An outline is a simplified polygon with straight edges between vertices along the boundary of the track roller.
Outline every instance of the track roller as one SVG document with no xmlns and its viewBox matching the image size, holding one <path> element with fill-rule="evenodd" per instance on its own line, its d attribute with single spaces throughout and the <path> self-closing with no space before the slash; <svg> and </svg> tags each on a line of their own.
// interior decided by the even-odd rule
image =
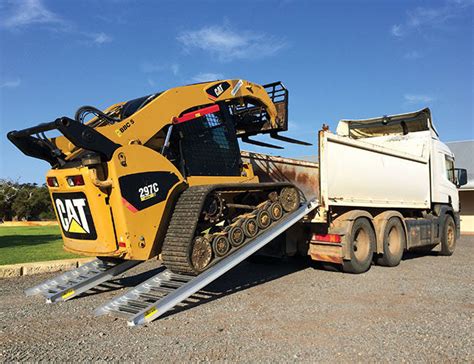
<svg viewBox="0 0 474 364">
<path fill-rule="evenodd" d="M 229 240 L 226 235 L 217 235 L 214 239 L 212 243 L 212 246 L 214 253 L 217 257 L 221 257 L 226 255 L 229 251 L 231 247 Z"/>
<path fill-rule="evenodd" d="M 243 243 L 245 239 L 245 235 L 243 230 L 242 227 L 235 225 L 237 226 L 234 226 L 229 229 L 228 236 L 230 243 L 233 247 L 238 247 Z"/>
<path fill-rule="evenodd" d="M 283 215 L 283 208 L 280 202 L 275 202 L 271 204 L 269 208 L 269 212 L 272 219 L 273 220 L 275 221 L 280 220 Z"/>
<path fill-rule="evenodd" d="M 251 238 L 255 237 L 257 235 L 258 231 L 258 226 L 257 222 L 255 218 L 245 218 L 245 219 L 242 225 L 243 230 L 246 237 Z"/>
<path fill-rule="evenodd" d="M 271 223 L 272 222 L 271 217 L 268 211 L 263 209 L 259 211 L 258 212 L 256 218 L 258 226 L 261 229 L 266 229 Z"/>
</svg>

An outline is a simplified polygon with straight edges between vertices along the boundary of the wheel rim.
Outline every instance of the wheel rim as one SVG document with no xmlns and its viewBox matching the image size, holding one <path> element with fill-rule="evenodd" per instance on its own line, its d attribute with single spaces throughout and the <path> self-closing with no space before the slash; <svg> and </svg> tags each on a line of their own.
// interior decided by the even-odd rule
<svg viewBox="0 0 474 364">
<path fill-rule="evenodd" d="M 204 237 L 197 237 L 194 241 L 192 253 L 191 260 L 193 267 L 199 271 L 203 270 L 207 267 L 210 262 L 212 258 L 212 248 L 210 243 L 208 239 Z"/>
<path fill-rule="evenodd" d="M 269 211 L 273 220 L 278 220 L 282 217 L 283 211 L 283 209 L 280 203 L 274 203 L 270 206 L 270 210 Z"/>
<path fill-rule="evenodd" d="M 447 242 L 448 248 L 452 249 L 454 245 L 455 239 L 455 230 L 453 225 L 451 224 L 449 224 L 447 228 Z"/>
<path fill-rule="evenodd" d="M 261 211 L 260 210 L 257 216 L 257 221 L 260 228 L 264 229 L 268 227 L 271 223 L 271 218 L 268 212 L 264 210 Z"/>
<path fill-rule="evenodd" d="M 280 201 L 284 210 L 287 212 L 295 211 L 299 204 L 299 197 L 298 193 L 296 189 L 292 187 L 286 187 L 284 188 L 283 188 L 280 194 Z"/>
<path fill-rule="evenodd" d="M 216 256 L 221 257 L 227 254 L 230 249 L 230 244 L 228 239 L 224 236 L 219 236 L 214 239 L 213 246 L 214 252 Z"/>
<path fill-rule="evenodd" d="M 234 226 L 229 232 L 229 239 L 232 246 L 236 247 L 240 246 L 243 242 L 245 238 L 244 232 L 242 228 L 238 226 Z"/>
<path fill-rule="evenodd" d="M 393 255 L 395 255 L 400 251 L 401 245 L 400 233 L 397 227 L 393 226 L 389 232 L 388 237 L 388 248 L 389 252 Z"/>
<path fill-rule="evenodd" d="M 245 220 L 244 225 L 244 227 L 243 225 L 245 235 L 251 238 L 255 236 L 257 234 L 258 230 L 258 228 L 256 220 L 252 218 Z"/>
<path fill-rule="evenodd" d="M 369 255 L 370 249 L 370 241 L 369 234 L 363 229 L 358 229 L 355 235 L 353 247 L 354 254 L 357 260 L 360 261 L 364 261 L 367 257 Z"/>
</svg>

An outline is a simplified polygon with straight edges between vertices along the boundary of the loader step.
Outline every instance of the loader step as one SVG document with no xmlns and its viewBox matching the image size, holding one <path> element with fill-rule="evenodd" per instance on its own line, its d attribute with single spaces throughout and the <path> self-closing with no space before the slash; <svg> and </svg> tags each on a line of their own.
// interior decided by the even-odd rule
<svg viewBox="0 0 474 364">
<path fill-rule="evenodd" d="M 45 297 L 47 302 L 50 303 L 68 300 L 97 286 L 102 283 L 107 281 L 142 262 L 135 260 L 106 260 L 96 259 L 70 271 L 68 271 L 54 278 L 47 280 L 40 284 L 24 291 L 27 296 L 36 295 L 41 295 Z"/>
<path fill-rule="evenodd" d="M 221 260 L 198 276 L 174 273 L 170 270 L 166 269 L 155 276 L 99 307 L 95 311 L 95 316 L 109 314 L 120 317 L 128 317 L 128 326 L 134 326 L 143 324 L 153 321 L 200 290 L 257 251 L 299 221 L 318 206 L 315 200 L 300 206 L 297 210 L 285 216 L 275 225 L 263 232 L 245 246 Z"/>
</svg>

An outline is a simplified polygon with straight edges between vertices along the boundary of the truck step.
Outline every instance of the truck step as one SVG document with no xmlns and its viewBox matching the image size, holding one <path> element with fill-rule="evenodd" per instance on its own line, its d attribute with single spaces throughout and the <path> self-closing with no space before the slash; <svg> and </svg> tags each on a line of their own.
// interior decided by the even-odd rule
<svg viewBox="0 0 474 364">
<path fill-rule="evenodd" d="M 220 261 L 199 275 L 195 276 L 173 273 L 167 268 L 153 277 L 99 307 L 95 311 L 96 316 L 108 314 L 120 317 L 128 316 L 128 326 L 141 325 L 153 321 L 174 307 L 178 305 L 241 262 L 299 221 L 310 212 L 317 208 L 317 204 L 315 200 L 305 203 L 297 210 L 287 215 L 276 224 L 263 232 L 245 246 Z"/>
<path fill-rule="evenodd" d="M 45 297 L 47 302 L 50 303 L 68 300 L 80 294 L 85 292 L 139 264 L 142 261 L 130 260 L 123 260 L 105 261 L 100 259 L 96 259 L 70 271 L 68 271 L 52 279 L 47 280 L 38 285 L 25 290 L 26 296 L 37 295 L 41 295 Z"/>
</svg>

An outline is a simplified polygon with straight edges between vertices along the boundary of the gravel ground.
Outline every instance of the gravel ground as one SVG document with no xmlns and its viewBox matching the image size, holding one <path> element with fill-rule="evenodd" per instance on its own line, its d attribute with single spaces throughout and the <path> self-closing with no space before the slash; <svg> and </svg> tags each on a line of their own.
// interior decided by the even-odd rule
<svg viewBox="0 0 474 364">
<path fill-rule="evenodd" d="M 452 257 L 426 256 L 407 256 L 398 268 L 372 267 L 368 274 L 354 275 L 320 270 L 305 259 L 259 264 L 244 262 L 206 288 L 212 298 L 198 305 L 178 311 L 143 327 L 129 328 L 124 320 L 106 316 L 97 318 L 92 315 L 93 309 L 120 292 L 116 290 L 80 297 L 65 303 L 47 305 L 38 297 L 24 297 L 23 290 L 53 276 L 45 275 L 0 280 L 0 361 L 8 362 L 29 360 L 66 361 L 118 360 L 130 362 L 151 361 L 239 361 L 250 362 L 327 361 L 350 362 L 385 361 L 473 362 L 473 282 L 474 236 L 464 236 L 458 243 L 458 249 Z M 145 271 L 156 268 L 156 264 L 146 263 L 129 272 L 119 283 L 128 286 L 135 285 L 149 276 Z"/>
</svg>

